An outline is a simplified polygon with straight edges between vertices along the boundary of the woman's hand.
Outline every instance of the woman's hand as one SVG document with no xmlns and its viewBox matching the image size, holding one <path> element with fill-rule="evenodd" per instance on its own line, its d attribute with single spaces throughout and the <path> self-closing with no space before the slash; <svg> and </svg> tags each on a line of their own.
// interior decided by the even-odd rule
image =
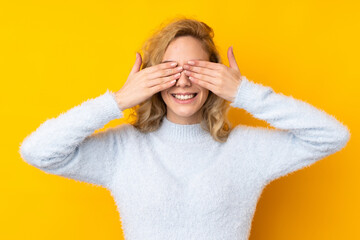
<svg viewBox="0 0 360 240">
<path fill-rule="evenodd" d="M 232 47 L 229 47 L 227 54 L 229 60 L 230 68 L 220 63 L 209 62 L 209 61 L 194 60 L 192 65 L 190 60 L 188 63 L 190 65 L 184 64 L 185 74 L 190 77 L 188 78 L 193 82 L 211 91 L 215 94 L 222 98 L 231 102 L 235 100 L 236 93 L 239 86 L 241 82 L 241 75 L 240 71 L 238 67 L 234 56 Z"/>
<path fill-rule="evenodd" d="M 181 67 L 176 68 L 177 62 L 168 62 L 149 67 L 139 71 L 142 63 L 142 59 L 140 54 L 136 52 L 136 60 L 134 65 L 129 75 L 127 80 L 121 89 L 115 93 L 116 100 L 121 111 L 130 108 L 139 104 L 158 92 L 166 89 L 172 86 L 180 76 L 180 72 L 184 69 Z M 171 64 L 176 63 L 173 65 Z"/>
</svg>

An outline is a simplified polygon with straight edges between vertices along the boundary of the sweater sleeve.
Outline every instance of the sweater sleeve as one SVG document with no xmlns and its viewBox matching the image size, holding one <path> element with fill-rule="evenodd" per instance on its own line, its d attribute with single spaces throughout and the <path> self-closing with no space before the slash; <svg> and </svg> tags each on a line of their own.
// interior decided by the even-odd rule
<svg viewBox="0 0 360 240">
<path fill-rule="evenodd" d="M 19 151 L 21 156 L 27 163 L 40 169 L 47 173 L 58 175 L 69 178 L 102 186 L 108 187 L 114 173 L 116 163 L 117 145 L 117 139 L 115 135 L 115 128 L 110 128 L 105 131 L 94 133 L 95 130 L 101 128 L 111 120 L 123 117 L 123 112 L 119 109 L 114 94 L 108 90 L 98 97 L 88 100 L 64 113 L 61 113 L 58 117 L 49 119 L 43 123 L 33 132 L 22 141 Z"/>
<path fill-rule="evenodd" d="M 337 120 L 332 116 L 317 108 L 305 102 L 283 94 L 274 92 L 272 88 L 253 82 L 242 76 L 242 80 L 238 88 L 236 97 L 230 106 L 244 109 L 256 118 L 264 120 L 277 129 L 264 128 L 260 127 L 249 127 L 246 136 L 246 142 L 247 149 L 251 150 L 254 157 L 252 163 L 264 178 L 268 182 L 292 172 L 311 165 L 315 162 L 340 150 L 346 145 L 350 138 L 350 132 L 348 128 Z"/>
</svg>

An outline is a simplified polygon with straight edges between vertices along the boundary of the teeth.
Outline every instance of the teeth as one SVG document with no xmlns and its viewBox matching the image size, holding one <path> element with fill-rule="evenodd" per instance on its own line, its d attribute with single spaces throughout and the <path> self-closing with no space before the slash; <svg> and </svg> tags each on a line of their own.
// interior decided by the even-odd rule
<svg viewBox="0 0 360 240">
<path fill-rule="evenodd" d="M 172 95 L 176 98 L 182 100 L 184 100 L 192 98 L 196 95 L 194 94 L 190 94 L 192 95 Z"/>
</svg>

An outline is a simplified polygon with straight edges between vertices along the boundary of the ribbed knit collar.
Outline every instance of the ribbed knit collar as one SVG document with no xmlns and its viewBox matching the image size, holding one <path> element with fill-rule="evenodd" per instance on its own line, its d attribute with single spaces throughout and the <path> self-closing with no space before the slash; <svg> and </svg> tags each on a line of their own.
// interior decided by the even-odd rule
<svg viewBox="0 0 360 240">
<path fill-rule="evenodd" d="M 185 143 L 202 143 L 207 141 L 211 139 L 212 137 L 210 133 L 202 128 L 200 123 L 192 124 L 180 124 L 174 123 L 169 120 L 164 116 L 161 124 L 158 130 L 154 134 L 164 140 L 172 142 Z"/>
</svg>

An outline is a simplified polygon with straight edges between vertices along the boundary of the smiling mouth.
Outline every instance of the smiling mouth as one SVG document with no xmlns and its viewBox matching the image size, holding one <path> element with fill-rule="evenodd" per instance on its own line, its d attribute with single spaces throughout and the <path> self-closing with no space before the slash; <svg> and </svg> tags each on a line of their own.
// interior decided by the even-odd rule
<svg viewBox="0 0 360 240">
<path fill-rule="evenodd" d="M 186 94 L 189 95 L 193 95 L 193 97 L 192 98 L 188 98 L 186 99 L 191 99 L 197 96 L 197 93 L 193 93 L 191 94 Z M 178 94 L 170 94 L 175 98 L 176 98 L 175 95 L 181 96 L 185 96 L 186 95 Z M 177 99 L 179 99 L 178 97 Z"/>
<path fill-rule="evenodd" d="M 192 93 L 190 94 L 186 94 L 188 95 L 192 95 L 196 96 L 198 94 L 196 93 Z M 183 95 L 181 94 L 171 94 L 172 96 L 179 95 Z"/>
</svg>

